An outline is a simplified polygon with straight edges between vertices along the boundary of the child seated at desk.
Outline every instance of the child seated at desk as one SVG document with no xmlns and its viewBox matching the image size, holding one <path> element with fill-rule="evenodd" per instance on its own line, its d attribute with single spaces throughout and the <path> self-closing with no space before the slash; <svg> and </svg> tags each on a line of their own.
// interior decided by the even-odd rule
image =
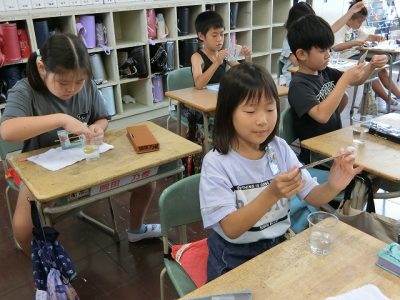
<svg viewBox="0 0 400 300">
<path fill-rule="evenodd" d="M 282 76 L 284 77 L 286 85 L 288 86 L 290 82 L 291 78 L 291 73 L 287 70 L 293 66 L 299 66 L 296 58 L 291 51 L 286 37 L 283 42 L 282 48 L 282 52 L 279 58 L 279 60 L 282 65 Z M 305 2 L 300 2 L 293 5 L 289 12 L 285 25 L 286 30 L 289 31 L 291 24 L 303 16 L 311 14 L 315 15 L 316 14 L 311 5 Z M 333 32 L 337 31 L 345 25 L 345 24 L 353 15 L 364 7 L 364 2 L 359 2 L 351 7 L 348 12 L 336 21 L 331 26 Z M 342 103 L 343 109 L 347 102 L 347 97 Z"/>
<path fill-rule="evenodd" d="M 29 57 L 27 68 L 27 77 L 19 81 L 9 92 L 6 106 L 1 120 L 0 133 L 2 138 L 6 141 L 24 141 L 22 152 L 25 152 L 54 145 L 58 139 L 57 130 L 63 128 L 74 134 L 97 138 L 102 140 L 107 127 L 109 118 L 102 97 L 93 81 L 91 71 L 87 49 L 79 37 L 69 34 L 63 34 L 59 33 L 50 37 L 43 46 Z M 128 241 L 134 242 L 144 238 L 159 237 L 161 233 L 159 224 L 143 224 L 143 220 L 155 189 L 155 183 L 150 183 L 132 191 L 130 203 L 130 229 L 128 233 Z M 32 224 L 30 208 L 27 198 L 34 199 L 33 195 L 24 184 L 21 184 L 13 220 L 13 231 L 16 239 L 24 252 L 30 257 L 30 244 L 32 233 Z"/>
<path fill-rule="evenodd" d="M 194 53 L 191 58 L 192 72 L 196 89 L 202 89 L 208 84 L 219 83 L 225 73 L 227 65 L 233 66 L 239 63 L 233 60 L 227 60 L 228 50 L 223 48 L 224 38 L 224 22 L 221 16 L 216 11 L 205 11 L 198 15 L 195 21 L 195 28 L 199 39 L 203 44 L 203 48 Z M 246 62 L 251 60 L 251 51 L 245 44 L 241 49 L 241 53 L 245 58 Z"/>
<path fill-rule="evenodd" d="M 263 67 L 252 63 L 243 63 L 231 68 L 221 81 L 215 117 L 215 124 L 213 136 L 214 149 L 206 154 L 203 161 L 200 183 L 200 205 L 204 227 L 215 230 L 208 239 L 207 281 L 214 279 L 285 240 L 284 236 L 291 224 L 289 215 L 290 203 L 289 198 L 296 194 L 311 204 L 317 206 L 327 203 L 346 187 L 355 174 L 361 171 L 362 167 L 354 168 L 355 156 L 348 154 L 336 159 L 330 172 L 328 182 L 319 186 L 306 170 L 299 170 L 300 164 L 294 153 L 284 140 L 275 135 L 279 126 L 279 100 L 276 86 L 272 78 Z"/>
<path fill-rule="evenodd" d="M 308 15 L 299 19 L 291 25 L 288 34 L 288 41 L 292 52 L 296 57 L 299 63 L 299 70 L 293 74 L 289 89 L 288 100 L 295 113 L 295 132 L 300 141 L 342 128 L 340 113 L 338 108 L 346 89 L 350 85 L 358 85 L 363 83 L 371 74 L 377 68 L 383 67 L 387 62 L 387 57 L 383 55 L 374 55 L 369 64 L 362 63 L 348 70 L 344 73 L 332 68 L 327 67 L 330 55 L 329 50 L 334 42 L 334 36 L 331 28 L 325 20 L 315 15 Z M 310 151 L 301 147 L 300 161 L 307 164 L 310 160 Z"/>
<path fill-rule="evenodd" d="M 352 16 L 340 30 L 334 34 L 335 42 L 333 48 L 334 51 L 340 51 L 340 57 L 343 58 L 359 59 L 360 55 L 360 51 L 353 48 L 359 47 L 364 45 L 366 41 L 381 41 L 385 38 L 379 35 L 369 34 L 360 28 L 368 15 L 368 11 L 366 7 L 364 7 L 359 11 L 354 13 Z M 387 112 L 386 105 L 389 101 L 388 94 L 385 88 L 387 89 L 391 86 L 391 92 L 395 95 L 396 99 L 391 99 L 391 110 L 396 111 L 400 111 L 400 104 L 398 100 L 400 97 L 400 90 L 395 82 L 392 81 L 390 86 L 389 75 L 387 69 L 383 69 L 378 72 L 379 79 L 372 81 L 372 87 L 376 94 L 381 98 L 378 104 L 378 108 L 379 112 L 385 113 Z M 350 3 L 349 11 L 356 5 L 363 0 L 355 0 Z"/>
</svg>

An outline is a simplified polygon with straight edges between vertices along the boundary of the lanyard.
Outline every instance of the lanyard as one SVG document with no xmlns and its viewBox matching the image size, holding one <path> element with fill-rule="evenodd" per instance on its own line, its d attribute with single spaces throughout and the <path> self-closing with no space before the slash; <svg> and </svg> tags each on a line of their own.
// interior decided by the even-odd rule
<svg viewBox="0 0 400 300">
<path fill-rule="evenodd" d="M 267 154 L 268 163 L 271 171 L 274 176 L 279 174 L 280 172 L 280 171 L 275 153 L 275 150 L 269 145 L 265 147 L 265 150 Z"/>
</svg>

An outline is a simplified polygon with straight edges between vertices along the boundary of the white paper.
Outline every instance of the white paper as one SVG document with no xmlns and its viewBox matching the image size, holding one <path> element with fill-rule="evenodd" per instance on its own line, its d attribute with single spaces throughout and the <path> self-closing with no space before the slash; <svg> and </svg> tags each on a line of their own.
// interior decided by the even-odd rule
<svg viewBox="0 0 400 300">
<path fill-rule="evenodd" d="M 366 300 L 391 300 L 383 294 L 378 287 L 372 284 L 368 284 L 358 288 L 354 289 L 347 292 L 343 294 L 337 296 L 331 297 L 326 298 L 325 300 L 361 300 L 359 299 Z"/>
<path fill-rule="evenodd" d="M 27 158 L 28 160 L 37 164 L 51 171 L 59 170 L 82 160 L 85 159 L 85 155 L 81 147 L 62 150 L 60 146 L 57 148 L 53 148 L 41 154 L 33 156 Z M 111 144 L 103 143 L 99 148 L 100 154 L 114 148 Z"/>
</svg>

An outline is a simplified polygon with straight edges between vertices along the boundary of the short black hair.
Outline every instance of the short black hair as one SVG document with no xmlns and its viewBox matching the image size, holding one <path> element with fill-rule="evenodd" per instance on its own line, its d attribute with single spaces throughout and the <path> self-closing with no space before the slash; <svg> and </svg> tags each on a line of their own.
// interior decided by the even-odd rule
<svg viewBox="0 0 400 300">
<path fill-rule="evenodd" d="M 305 16 L 311 14 L 315 15 L 316 14 L 312 7 L 308 3 L 304 2 L 301 2 L 294 4 L 289 11 L 288 17 L 285 24 L 285 27 L 288 31 L 293 22 L 297 21 L 300 17 Z"/>
<path fill-rule="evenodd" d="M 236 108 L 244 101 L 257 101 L 263 96 L 276 103 L 277 112 L 277 121 L 273 130 L 264 142 L 260 146 L 260 150 L 264 150 L 267 145 L 275 136 L 279 127 L 280 112 L 279 103 L 280 103 L 276 85 L 271 76 L 265 68 L 255 63 L 246 62 L 233 66 L 230 70 L 226 72 L 220 83 L 216 108 L 213 135 L 213 139 L 214 149 L 223 154 L 227 154 L 236 136 L 236 132 L 233 123 L 233 115 Z"/>
<path fill-rule="evenodd" d="M 213 11 L 206 11 L 201 13 L 196 17 L 195 24 L 196 33 L 201 33 L 205 36 L 209 30 L 213 28 L 224 28 L 224 23 L 223 19 L 217 12 Z"/>
<path fill-rule="evenodd" d="M 318 16 L 314 15 L 309 15 L 302 17 L 293 23 L 290 27 L 287 37 L 290 48 L 294 55 L 298 49 L 303 49 L 304 51 L 308 51 L 315 47 L 322 49 L 327 49 L 331 48 L 334 43 L 334 35 L 330 26 L 324 19 Z"/>
<path fill-rule="evenodd" d="M 368 16 L 368 11 L 366 7 L 365 6 L 358 12 L 353 14 L 351 18 L 352 19 L 354 19 L 362 17 L 364 18 Z M 350 2 L 349 11 L 352 6 L 354 6 L 356 3 L 364 1 L 362 0 L 354 0 Z"/>
</svg>

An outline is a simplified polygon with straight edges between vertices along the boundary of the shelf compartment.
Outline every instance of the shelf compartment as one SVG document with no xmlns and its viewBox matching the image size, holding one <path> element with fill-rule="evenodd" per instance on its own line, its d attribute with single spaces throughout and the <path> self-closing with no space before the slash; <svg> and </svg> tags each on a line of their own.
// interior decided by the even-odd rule
<svg viewBox="0 0 400 300">
<path fill-rule="evenodd" d="M 199 44 L 197 39 L 196 38 L 192 39 L 180 40 L 178 44 L 179 65 L 185 67 L 191 66 L 191 58 L 192 54 L 196 52 L 199 48 Z"/>
<path fill-rule="evenodd" d="M 137 44 L 147 44 L 147 30 L 146 26 L 147 22 L 144 10 L 132 10 L 130 11 L 126 11 L 114 12 L 113 15 L 114 26 L 115 40 L 116 47 L 118 48 L 122 45 L 126 45 L 133 46 Z"/>
<path fill-rule="evenodd" d="M 118 75 L 121 81 L 121 82 L 128 81 L 133 81 L 130 79 L 141 78 L 147 78 L 149 73 L 149 67 L 147 58 L 148 56 L 148 47 L 142 46 L 137 47 L 133 47 L 118 49 L 116 54 L 117 56 Z"/>
<path fill-rule="evenodd" d="M 177 20 L 177 36 L 188 38 L 188 36 L 193 35 L 197 36 L 196 30 L 194 25 L 196 17 L 203 11 L 201 5 L 196 5 L 192 6 L 180 6 L 176 8 L 177 17 L 176 22 Z M 188 20 L 188 24 L 182 24 L 186 21 L 184 20 Z"/>
<path fill-rule="evenodd" d="M 271 46 L 271 33 L 270 29 L 261 29 L 257 30 L 253 30 L 252 35 L 252 51 L 255 52 L 265 52 L 270 50 Z"/>
<path fill-rule="evenodd" d="M 243 2 L 231 2 L 230 5 L 230 17 L 229 28 L 232 30 L 230 31 L 234 30 L 243 29 L 250 30 L 252 21 L 251 16 L 251 2 L 249 1 L 245 1 Z M 238 11 L 237 16 L 236 23 L 235 25 L 232 19 L 231 13 L 234 13 L 234 9 L 235 5 L 238 5 Z"/>
<path fill-rule="evenodd" d="M 286 29 L 283 27 L 273 27 L 272 30 L 272 44 L 271 49 L 281 49 L 283 41 L 286 36 Z"/>
<path fill-rule="evenodd" d="M 74 19 L 70 16 L 63 16 L 59 17 L 52 17 L 44 19 L 40 18 L 41 19 L 34 19 L 33 22 L 35 30 L 34 29 L 35 35 L 35 48 L 40 48 L 48 37 L 54 32 L 60 32 L 65 33 L 76 34 L 75 24 Z"/>
<path fill-rule="evenodd" d="M 96 54 L 100 55 L 103 65 L 106 77 L 107 78 L 103 78 L 108 82 L 116 82 L 118 79 L 118 75 L 117 70 L 118 68 L 116 63 L 116 51 L 114 50 L 110 52 L 110 55 L 108 55 L 103 52 L 97 53 L 91 55 L 96 55 Z M 92 70 L 94 69 L 92 66 Z"/>
<path fill-rule="evenodd" d="M 94 16 L 95 18 L 95 24 L 102 23 L 103 25 L 103 29 L 105 33 L 106 42 L 105 46 L 111 48 L 115 45 L 115 41 L 113 31 L 113 25 L 112 14 L 110 13 L 88 13 L 86 14 L 76 15 L 75 18 L 75 23 L 78 23 L 81 16 L 90 15 Z M 102 50 L 102 48 L 97 46 L 99 46 L 97 40 L 97 33 L 95 33 L 96 35 L 96 46 L 91 48 L 90 48 L 89 52 L 92 49 L 96 49 L 98 48 Z"/>
<path fill-rule="evenodd" d="M 278 62 L 280 55 L 280 51 L 279 53 L 275 53 L 271 55 L 271 66 L 270 70 L 271 74 L 278 74 Z"/>
<path fill-rule="evenodd" d="M 267 55 L 263 55 L 263 56 L 254 57 L 252 58 L 252 62 L 254 62 L 256 64 L 260 65 L 268 70 L 269 68 L 269 60 Z"/>
<path fill-rule="evenodd" d="M 230 13 L 229 4 L 227 3 L 209 3 L 207 4 L 206 5 L 206 10 L 209 10 L 216 11 L 223 19 L 225 27 L 225 29 L 228 29 L 230 17 Z"/>
<path fill-rule="evenodd" d="M 168 32 L 168 34 L 166 38 L 161 40 L 161 41 L 165 41 L 169 39 L 175 39 L 177 36 L 177 24 L 175 21 L 177 17 L 176 15 L 176 11 L 173 7 L 170 7 L 166 8 L 157 8 L 155 11 L 157 17 L 157 14 L 162 13 L 164 17 L 164 19 Z"/>
<path fill-rule="evenodd" d="M 124 103 L 122 100 L 122 106 L 123 110 L 122 113 L 124 114 L 128 111 L 136 107 L 140 107 L 145 106 L 148 108 L 153 106 L 153 97 L 152 92 L 151 79 L 143 79 L 125 83 L 121 83 L 120 87 L 121 89 L 121 101 L 126 94 L 135 99 L 135 103 Z"/>
<path fill-rule="evenodd" d="M 284 24 L 286 21 L 288 14 L 288 12 L 291 6 L 291 0 L 274 0 L 271 11 L 273 11 L 272 19 L 272 23 Z"/>
<path fill-rule="evenodd" d="M 267 26 L 271 24 L 272 22 L 272 0 L 253 0 L 252 5 L 253 3 L 252 16 L 252 23 L 253 27 L 256 26 Z"/>
<path fill-rule="evenodd" d="M 251 47 L 252 43 L 251 32 L 245 31 L 247 32 L 236 32 L 236 38 L 237 44 L 244 46 L 246 46 Z"/>
</svg>

